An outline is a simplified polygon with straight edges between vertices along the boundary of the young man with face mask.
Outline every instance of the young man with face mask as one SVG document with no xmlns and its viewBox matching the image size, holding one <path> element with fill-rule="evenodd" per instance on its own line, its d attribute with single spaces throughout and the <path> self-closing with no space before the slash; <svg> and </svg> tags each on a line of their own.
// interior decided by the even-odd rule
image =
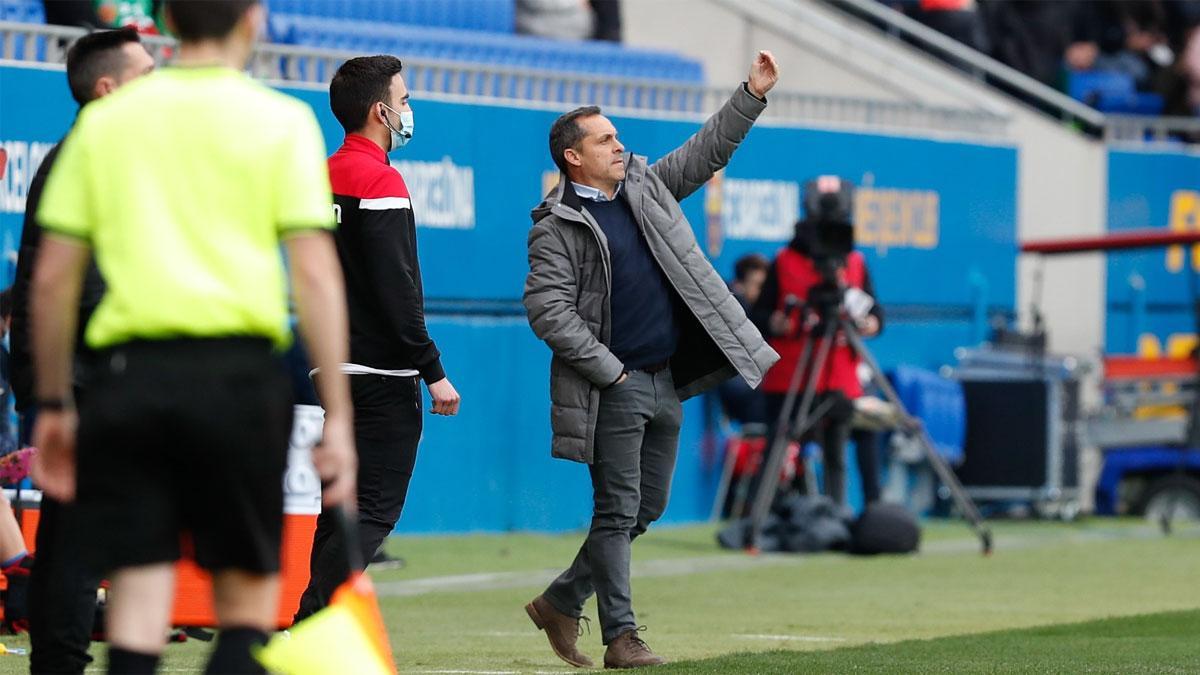
<svg viewBox="0 0 1200 675">
<path fill-rule="evenodd" d="M 400 518 L 422 430 L 420 379 L 427 384 L 433 403 L 433 414 L 457 415 L 460 398 L 443 371 L 439 353 L 427 331 L 423 310 L 423 291 L 416 244 L 416 229 L 408 189 L 401 175 L 389 164 L 388 153 L 404 147 L 413 136 L 414 118 L 398 58 L 382 55 L 350 59 L 339 68 L 330 85 L 330 105 L 346 134 L 344 144 L 328 159 L 337 225 L 335 239 L 345 278 L 351 330 L 350 360 L 340 367 L 350 378 L 355 417 L 355 435 L 359 449 L 358 512 L 362 561 L 369 560 Z M 297 622 L 322 608 L 348 573 L 345 543 L 333 518 L 323 513 L 318 520 L 310 564 L 311 578 L 296 615 Z"/>
</svg>

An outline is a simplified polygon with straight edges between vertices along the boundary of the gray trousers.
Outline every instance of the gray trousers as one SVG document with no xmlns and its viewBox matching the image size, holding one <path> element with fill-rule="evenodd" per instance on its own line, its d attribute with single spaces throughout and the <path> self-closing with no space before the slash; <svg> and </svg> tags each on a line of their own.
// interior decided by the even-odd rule
<svg viewBox="0 0 1200 675">
<path fill-rule="evenodd" d="M 630 584 L 631 542 L 661 516 L 666 507 L 677 453 L 682 410 L 669 369 L 653 374 L 633 370 L 626 381 L 602 391 L 595 435 L 594 459 L 590 469 L 594 493 L 594 512 L 588 536 L 573 562 L 546 590 L 544 596 L 557 610 L 574 617 L 581 617 L 585 601 L 595 592 L 604 644 L 638 626 L 632 607 Z"/>
</svg>

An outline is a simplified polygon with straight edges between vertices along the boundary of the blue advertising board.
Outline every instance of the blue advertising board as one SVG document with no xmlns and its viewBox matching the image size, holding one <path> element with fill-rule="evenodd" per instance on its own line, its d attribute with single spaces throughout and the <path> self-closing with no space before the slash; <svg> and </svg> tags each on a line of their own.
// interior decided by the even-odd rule
<svg viewBox="0 0 1200 675">
<path fill-rule="evenodd" d="M 417 130 L 412 143 L 392 157 L 412 192 L 431 332 L 441 349 L 448 374 L 465 398 L 461 415 L 452 419 L 429 417 L 401 531 L 554 530 L 585 527 L 590 517 L 590 490 L 586 470 L 549 457 L 548 350 L 530 332 L 519 303 L 527 267 L 525 248 L 531 210 L 559 178 L 547 151 L 547 133 L 557 112 L 420 99 L 413 100 Z M 901 362 L 934 367 L 951 361 L 953 348 L 979 341 L 987 313 L 1013 314 L 1015 290 L 1016 152 L 1013 148 L 760 124 L 751 132 L 728 167 L 682 203 L 684 211 L 719 272 L 728 277 L 737 258 L 753 251 L 770 256 L 791 237 L 803 183 L 818 174 L 837 174 L 860 185 L 855 206 L 857 236 L 889 320 L 884 334 L 871 343 L 885 366 Z M 28 181 L 40 160 L 68 128 L 75 111 L 60 70 L 0 66 L 0 145 L 9 157 L 0 186 L 0 284 L 10 282 Z M 705 400 L 688 402 L 668 521 L 693 521 L 707 517 L 716 476 Z M 699 122 L 613 117 L 623 144 L 652 161 L 681 145 L 698 127 Z M 343 133 L 329 112 L 324 90 L 285 88 L 315 109 L 330 152 L 340 144 Z"/>
<path fill-rule="evenodd" d="M 1171 247 L 1164 249 L 1108 254 L 1106 348 L 1109 353 L 1155 355 L 1186 355 L 1194 343 L 1196 324 L 1191 308 L 1200 290 L 1192 277 L 1200 271 L 1200 247 Z M 1167 228 L 1177 231 L 1195 231 L 1200 229 L 1200 155 L 1179 151 L 1110 151 L 1108 159 L 1108 229 L 1113 232 L 1133 229 Z"/>
</svg>

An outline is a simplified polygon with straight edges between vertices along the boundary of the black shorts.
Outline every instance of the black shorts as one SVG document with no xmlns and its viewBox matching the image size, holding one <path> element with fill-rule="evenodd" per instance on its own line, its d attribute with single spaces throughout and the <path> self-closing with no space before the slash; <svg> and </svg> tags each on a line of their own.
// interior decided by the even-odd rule
<svg viewBox="0 0 1200 675">
<path fill-rule="evenodd" d="M 85 555 L 101 574 L 119 568 L 179 560 L 182 540 L 188 540 L 196 563 L 208 570 L 234 569 L 260 574 L 278 572 L 283 514 L 283 478 L 292 419 L 291 389 L 283 367 L 267 340 L 245 338 L 135 341 L 100 353 L 80 416 L 78 440 L 78 502 Z"/>
</svg>

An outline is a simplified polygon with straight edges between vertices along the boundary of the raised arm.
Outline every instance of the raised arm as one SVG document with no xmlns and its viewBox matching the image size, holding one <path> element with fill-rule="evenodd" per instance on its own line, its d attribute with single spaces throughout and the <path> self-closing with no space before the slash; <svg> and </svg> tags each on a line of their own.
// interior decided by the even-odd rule
<svg viewBox="0 0 1200 675">
<path fill-rule="evenodd" d="M 760 51 L 751 67 L 747 81 L 740 85 L 729 100 L 690 138 L 681 146 L 654 163 L 650 168 L 667 187 L 676 200 L 683 200 L 710 179 L 716 171 L 726 166 L 736 149 L 766 106 L 765 96 L 778 80 L 778 65 L 769 51 Z"/>
</svg>

